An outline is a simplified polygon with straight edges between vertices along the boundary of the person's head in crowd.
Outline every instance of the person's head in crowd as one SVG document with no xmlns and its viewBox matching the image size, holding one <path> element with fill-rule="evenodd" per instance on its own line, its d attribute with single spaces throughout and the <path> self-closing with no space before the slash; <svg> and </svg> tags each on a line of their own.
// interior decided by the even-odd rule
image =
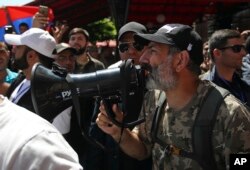
<svg viewBox="0 0 250 170">
<path fill-rule="evenodd" d="M 89 34 L 85 29 L 79 28 L 73 28 L 69 33 L 69 45 L 77 50 L 77 55 L 81 55 L 82 54 L 86 52 L 84 51 L 86 51 L 89 39 Z"/>
<path fill-rule="evenodd" d="M 0 42 L 0 72 L 3 71 L 5 71 L 8 66 L 9 58 L 10 57 L 9 54 L 10 53 L 8 49 L 6 44 L 4 42 Z"/>
<path fill-rule="evenodd" d="M 28 30 L 29 28 L 28 24 L 24 22 L 23 22 L 19 24 L 19 30 L 20 34 L 21 34 Z"/>
<path fill-rule="evenodd" d="M 210 56 L 209 53 L 208 41 L 207 40 L 204 44 L 203 42 L 203 60 L 204 58 L 203 62 L 200 67 L 201 67 L 202 72 L 205 72 L 211 69 L 212 65 L 212 61 Z"/>
<path fill-rule="evenodd" d="M 245 46 L 244 45 L 245 41 L 244 39 L 238 31 L 230 29 L 221 29 L 223 30 L 218 30 L 214 32 L 211 36 L 209 40 L 209 49 L 211 57 L 217 68 L 220 67 L 220 68 L 229 69 L 233 71 L 236 69 L 240 69 L 242 65 L 242 59 L 246 54 Z"/>
<path fill-rule="evenodd" d="M 250 36 L 248 36 L 248 38 L 246 40 L 245 45 L 247 53 L 250 54 Z"/>
<path fill-rule="evenodd" d="M 118 40 L 119 42 L 118 47 L 121 60 L 129 59 L 130 58 L 134 60 L 135 64 L 139 64 L 139 59 L 143 52 L 144 46 L 141 45 L 136 42 L 135 41 L 133 36 L 137 33 L 145 33 L 147 32 L 147 28 L 143 25 L 137 22 L 129 22 L 120 28 L 118 35 Z"/>
<path fill-rule="evenodd" d="M 245 41 L 250 35 L 250 30 L 245 30 L 241 32 L 241 35 L 244 39 Z"/>
<path fill-rule="evenodd" d="M 151 73 L 148 78 L 147 86 L 151 89 L 158 89 L 166 91 L 170 90 L 179 86 L 181 83 L 186 82 L 187 79 L 198 80 L 198 76 L 201 72 L 200 65 L 203 61 L 203 55 L 202 51 L 203 47 L 203 43 L 201 38 L 190 26 L 179 24 L 167 24 L 162 27 L 156 32 L 153 34 L 136 34 L 134 38 L 137 41 L 146 43 L 149 42 L 147 50 L 141 57 L 140 60 L 148 63 L 151 67 Z"/>
<path fill-rule="evenodd" d="M 5 42 L 0 42 L 0 85 L 1 83 L 1 82 L 5 82 L 9 84 L 11 84 L 16 78 L 17 77 L 18 73 L 14 72 L 9 66 L 11 55 L 10 57 L 10 52 L 8 47 Z"/>
<path fill-rule="evenodd" d="M 64 68 L 67 69 L 67 72 L 72 73 L 74 72 L 76 59 L 75 52 L 76 54 L 76 49 L 70 46 L 69 44 L 65 43 L 59 43 L 61 44 L 57 44 L 55 49 L 53 53 L 55 54 L 55 63 L 59 65 L 59 66 Z"/>
<path fill-rule="evenodd" d="M 29 75 L 30 76 L 33 65 L 37 63 L 38 62 L 42 64 L 46 67 L 51 68 L 53 61 L 54 61 L 52 53 L 55 48 L 56 44 L 55 39 L 46 31 L 42 29 L 38 28 L 32 28 L 20 35 L 8 34 L 4 35 L 5 40 L 9 45 L 13 45 L 15 49 L 15 58 L 13 64 L 13 66 L 17 69 L 22 70 L 26 76 L 27 79 Z"/>
</svg>

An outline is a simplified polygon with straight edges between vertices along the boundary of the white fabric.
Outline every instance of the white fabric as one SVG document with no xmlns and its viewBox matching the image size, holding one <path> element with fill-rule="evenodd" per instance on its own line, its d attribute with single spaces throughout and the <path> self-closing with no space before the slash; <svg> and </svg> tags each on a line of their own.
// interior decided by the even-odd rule
<svg viewBox="0 0 250 170">
<path fill-rule="evenodd" d="M 70 130 L 70 124 L 71 116 L 72 106 L 66 109 L 54 118 L 53 122 L 52 123 L 59 131 L 60 133 L 65 134 L 69 132 Z"/>
<path fill-rule="evenodd" d="M 4 37 L 5 40 L 8 44 L 13 45 L 17 45 L 17 46 L 21 45 L 25 45 L 42 54 L 50 58 L 53 58 L 52 54 L 56 46 L 56 42 L 54 38 L 46 31 L 42 29 L 38 28 L 30 28 L 30 29 L 26 31 L 22 34 L 21 35 L 15 34 L 5 34 Z"/>
<path fill-rule="evenodd" d="M 14 102 L 12 103 L 17 103 L 20 99 L 30 88 L 30 80 L 24 79 L 15 89 L 12 93 L 10 97 L 10 101 Z"/>
<path fill-rule="evenodd" d="M 2 103 L 0 103 L 0 170 L 68 170 L 70 169 L 75 170 L 82 169 L 81 165 L 78 162 L 78 158 L 76 153 L 69 145 L 61 135 L 55 128 L 55 127 L 45 120 L 33 113 L 25 109 L 14 104 L 7 99 L 2 96 L 0 97 L 4 99 Z"/>
<path fill-rule="evenodd" d="M 109 66 L 108 69 L 113 68 L 117 68 L 121 65 L 122 61 L 122 60 L 119 61 Z"/>
</svg>

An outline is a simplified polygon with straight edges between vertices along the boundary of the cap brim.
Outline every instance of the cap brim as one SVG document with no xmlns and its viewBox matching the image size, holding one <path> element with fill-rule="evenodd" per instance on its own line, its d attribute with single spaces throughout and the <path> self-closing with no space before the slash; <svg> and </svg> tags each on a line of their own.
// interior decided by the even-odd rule
<svg viewBox="0 0 250 170">
<path fill-rule="evenodd" d="M 118 35 L 118 40 L 120 41 L 121 38 L 124 34 L 129 32 L 136 33 L 135 31 L 128 30 L 124 30 L 124 31 L 119 34 L 121 35 Z"/>
<path fill-rule="evenodd" d="M 64 48 L 56 49 L 53 51 L 53 54 L 58 54 L 66 50 L 70 50 L 74 55 L 75 53 L 76 55 L 77 51 L 75 48 L 69 47 L 68 48 Z"/>
<path fill-rule="evenodd" d="M 10 45 L 23 45 L 21 42 L 21 35 L 11 34 L 5 34 L 4 36 L 5 42 L 9 44 Z"/>
<path fill-rule="evenodd" d="M 174 43 L 170 40 L 172 39 L 169 39 L 165 36 L 155 33 L 156 34 L 145 34 L 139 33 L 135 35 L 134 34 L 134 39 L 139 42 L 152 42 L 150 41 L 154 42 L 166 44 L 170 45 L 174 45 Z"/>
</svg>

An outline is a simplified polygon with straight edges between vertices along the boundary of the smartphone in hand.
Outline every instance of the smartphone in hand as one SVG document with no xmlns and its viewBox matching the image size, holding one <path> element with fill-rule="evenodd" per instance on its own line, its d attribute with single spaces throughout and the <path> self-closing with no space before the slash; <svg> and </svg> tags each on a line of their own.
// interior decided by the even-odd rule
<svg viewBox="0 0 250 170">
<path fill-rule="evenodd" d="M 39 13 L 47 17 L 48 17 L 49 12 L 49 8 L 46 6 L 44 6 L 40 5 L 39 8 Z"/>
</svg>

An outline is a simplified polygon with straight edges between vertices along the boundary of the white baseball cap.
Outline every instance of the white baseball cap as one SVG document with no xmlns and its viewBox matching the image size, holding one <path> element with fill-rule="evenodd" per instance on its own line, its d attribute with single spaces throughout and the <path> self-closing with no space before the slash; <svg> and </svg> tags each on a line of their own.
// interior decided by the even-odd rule
<svg viewBox="0 0 250 170">
<path fill-rule="evenodd" d="M 56 42 L 54 38 L 46 31 L 42 29 L 38 28 L 30 28 L 30 29 L 26 31 L 22 34 L 21 35 L 11 34 L 6 34 L 5 33 L 4 38 L 7 44 L 19 46 L 20 45 L 25 45 L 31 48 L 39 53 L 44 55 L 50 58 L 54 58 L 52 54 L 56 46 Z"/>
</svg>

